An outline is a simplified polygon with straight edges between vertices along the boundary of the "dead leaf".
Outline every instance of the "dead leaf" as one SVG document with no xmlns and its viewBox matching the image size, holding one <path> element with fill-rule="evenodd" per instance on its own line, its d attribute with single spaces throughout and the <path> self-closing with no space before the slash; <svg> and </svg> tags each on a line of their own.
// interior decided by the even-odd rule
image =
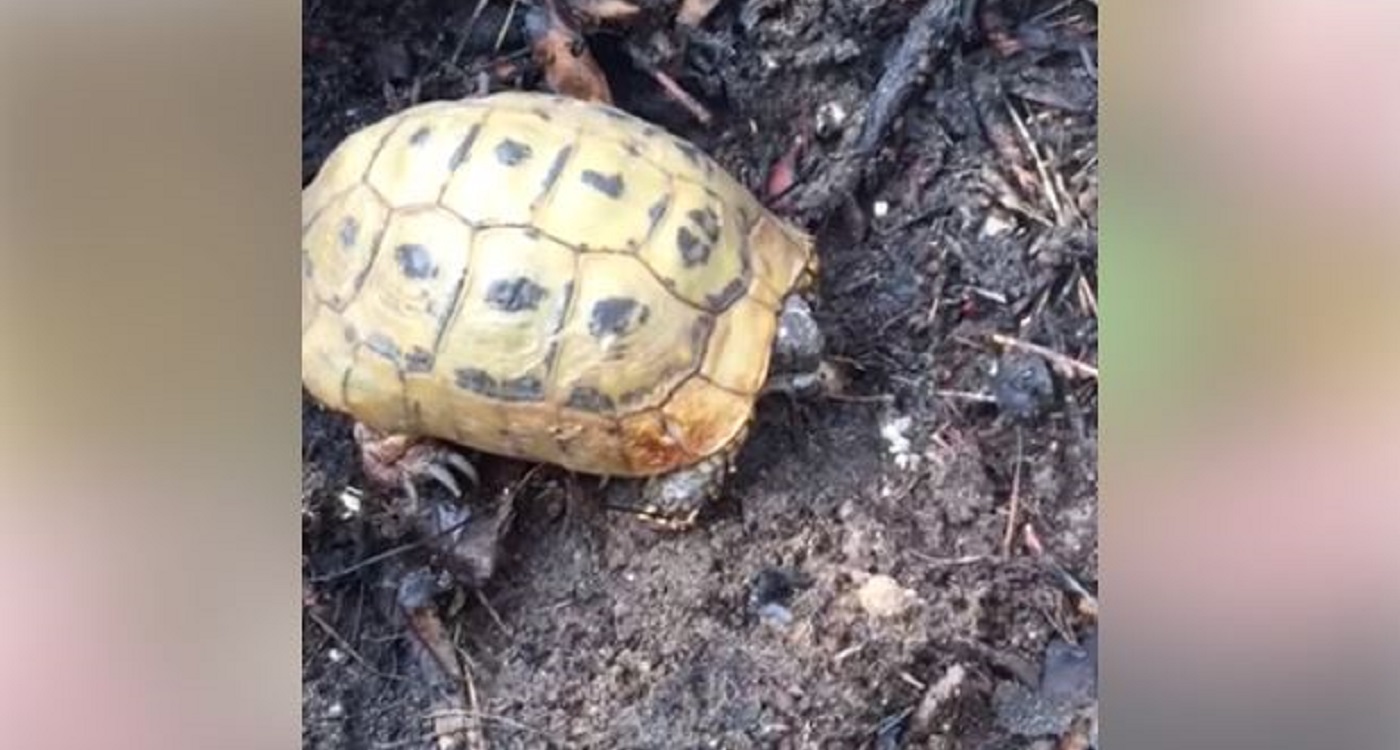
<svg viewBox="0 0 1400 750">
<path fill-rule="evenodd" d="M 720 2 L 720 0 L 683 0 L 676 19 L 678 24 L 693 27 L 698 27 Z"/>
<path fill-rule="evenodd" d="M 527 13 L 525 20 L 526 31 L 531 41 L 534 60 L 542 67 L 547 86 L 556 93 L 586 101 L 611 104 L 613 100 L 607 80 L 596 60 L 591 54 L 583 37 L 566 22 L 551 1 L 541 6 L 532 7 Z"/>
</svg>

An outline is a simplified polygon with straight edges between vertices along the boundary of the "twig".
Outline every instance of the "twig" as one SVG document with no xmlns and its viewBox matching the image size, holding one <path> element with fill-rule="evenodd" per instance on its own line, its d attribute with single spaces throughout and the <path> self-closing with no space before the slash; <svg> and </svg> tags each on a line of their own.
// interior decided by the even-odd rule
<svg viewBox="0 0 1400 750">
<path fill-rule="evenodd" d="M 1013 469 L 1012 485 L 1010 495 L 1007 521 L 1001 547 L 1001 554 L 1003 558 L 1009 557 L 1017 523 L 1020 512 L 1020 491 L 1021 467 L 1023 456 L 1023 434 L 1019 426 L 1016 431 L 1017 446 Z"/>
<path fill-rule="evenodd" d="M 1062 587 L 1079 598 L 1079 608 L 1082 614 L 1097 619 L 1099 608 L 1097 598 L 1071 574 L 1046 552 L 1031 524 L 1027 523 L 1023 529 L 1023 541 L 1039 563 L 1051 573 Z"/>
<path fill-rule="evenodd" d="M 1019 134 L 1025 143 L 1026 149 L 1029 153 L 1040 179 L 1043 192 L 1052 209 L 1057 226 L 1064 226 L 1064 211 L 1053 182 L 1049 176 L 1048 168 L 1035 145 L 1023 120 L 1009 100 L 1005 100 L 1006 108 Z"/>
<path fill-rule="evenodd" d="M 702 124 L 708 125 L 712 122 L 713 116 L 703 105 L 686 91 L 670 76 L 664 72 L 653 67 L 647 66 L 650 74 L 672 99 L 676 101 L 689 111 Z"/>
<path fill-rule="evenodd" d="M 465 718 L 468 725 L 468 741 L 473 747 L 485 750 L 486 744 L 480 714 L 478 696 L 469 664 L 463 663 L 462 673 L 468 699 L 469 715 Z"/>
<path fill-rule="evenodd" d="M 324 583 L 336 580 L 353 574 L 365 568 L 408 552 L 425 545 L 440 537 L 444 537 L 454 533 L 476 518 L 468 517 L 457 523 L 447 527 L 440 532 L 429 537 L 400 545 L 380 553 L 373 555 L 336 572 L 310 577 L 309 581 L 313 583 Z"/>
<path fill-rule="evenodd" d="M 476 598 L 486 611 L 494 623 L 501 631 L 508 638 L 511 634 L 505 623 L 499 614 L 491 604 L 489 600 L 479 588 L 474 588 L 473 592 Z"/>
<path fill-rule="evenodd" d="M 449 60 L 449 65 L 456 66 L 470 36 L 470 32 L 479 18 L 487 4 L 488 0 L 478 0 L 473 12 L 461 31 L 461 36 Z"/>
<path fill-rule="evenodd" d="M 506 16 L 498 33 L 493 49 L 493 54 L 498 54 L 503 44 L 517 8 L 518 0 L 512 0 L 509 6 Z"/>
<path fill-rule="evenodd" d="M 354 660 L 369 672 L 380 678 L 399 681 L 408 681 L 404 677 L 379 670 L 367 661 L 330 623 L 312 609 L 303 609 L 308 617 L 329 637 L 333 640 Z"/>
<path fill-rule="evenodd" d="M 983 393 L 954 390 L 940 389 L 935 391 L 935 395 L 940 398 L 945 398 L 953 400 L 971 401 L 977 403 L 995 403 L 996 399 L 994 395 Z"/>
<path fill-rule="evenodd" d="M 1097 318 L 1099 314 L 1097 304 L 1096 297 L 1087 279 L 1081 272 L 1078 278 L 1078 288 L 1082 299 L 1093 317 Z"/>
<path fill-rule="evenodd" d="M 568 744 L 543 731 L 504 716 L 482 712 L 476 710 L 466 711 L 458 709 L 447 709 L 449 710 L 431 711 L 427 715 L 434 718 L 441 716 L 463 714 L 470 714 L 483 721 L 488 721 L 535 735 L 556 746 L 568 747 Z"/>
<path fill-rule="evenodd" d="M 997 344 L 1017 349 L 1042 356 L 1067 375 L 1088 378 L 1097 380 L 1099 376 L 1097 368 L 1044 347 L 1001 334 L 993 333 L 989 337 Z"/>
<path fill-rule="evenodd" d="M 930 556 L 915 550 L 910 550 L 910 555 L 927 564 L 938 567 L 959 567 L 976 564 L 986 561 L 997 561 L 1003 558 L 990 555 L 970 555 L 954 558 L 939 558 Z"/>
</svg>

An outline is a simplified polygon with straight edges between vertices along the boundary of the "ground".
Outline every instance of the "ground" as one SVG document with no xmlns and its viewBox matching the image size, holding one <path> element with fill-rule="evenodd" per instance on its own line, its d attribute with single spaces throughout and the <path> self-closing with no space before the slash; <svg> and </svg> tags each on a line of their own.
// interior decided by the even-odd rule
<svg viewBox="0 0 1400 750">
<path fill-rule="evenodd" d="M 635 488 L 473 453 L 484 483 L 468 500 L 483 526 L 501 506 L 514 509 L 489 580 L 448 587 L 433 602 L 470 675 L 468 747 L 705 748 L 1089 747 L 1081 716 L 1095 715 L 1093 674 L 1097 576 L 1097 5 L 1091 2 L 952 2 L 953 13 L 920 15 L 921 2 L 889 0 L 724 0 L 709 13 L 681 59 L 665 63 L 673 2 L 647 0 L 642 20 L 587 35 L 619 104 L 695 141 L 777 209 L 816 234 L 824 264 L 816 312 L 850 377 L 845 396 L 814 403 L 767 399 L 724 503 L 694 531 L 662 534 L 609 507 Z M 304 401 L 304 746 L 310 748 L 434 748 L 433 709 L 443 694 L 396 602 L 396 587 L 426 557 L 388 495 L 366 486 L 347 419 Z M 346 133 L 417 100 L 467 96 L 489 87 L 544 87 L 526 52 L 525 4 L 460 2 L 441 0 L 304 0 L 304 177 Z M 714 116 L 704 125 L 665 92 L 635 58 L 657 63 Z M 852 143 L 875 146 L 852 157 Z"/>
</svg>

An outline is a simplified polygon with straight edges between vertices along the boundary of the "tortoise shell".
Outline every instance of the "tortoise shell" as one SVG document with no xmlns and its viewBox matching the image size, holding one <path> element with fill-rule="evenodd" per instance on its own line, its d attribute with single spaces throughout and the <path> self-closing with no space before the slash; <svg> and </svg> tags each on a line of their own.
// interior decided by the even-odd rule
<svg viewBox="0 0 1400 750">
<path fill-rule="evenodd" d="M 302 367 L 306 390 L 321 403 L 382 431 L 442 439 L 485 452 L 555 464 L 586 474 L 653 476 L 693 463 L 741 441 L 765 377 L 783 299 L 809 285 L 817 267 L 809 236 L 776 216 L 699 148 L 619 109 L 557 96 L 510 91 L 479 98 L 420 104 L 354 132 L 332 152 L 302 195 Z"/>
</svg>

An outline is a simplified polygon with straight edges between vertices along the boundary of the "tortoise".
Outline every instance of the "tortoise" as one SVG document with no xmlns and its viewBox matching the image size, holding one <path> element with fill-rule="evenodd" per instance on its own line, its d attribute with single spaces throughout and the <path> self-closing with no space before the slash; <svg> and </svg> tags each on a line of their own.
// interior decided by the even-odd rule
<svg viewBox="0 0 1400 750">
<path fill-rule="evenodd" d="M 750 431 L 759 397 L 777 391 L 806 394 L 822 388 L 824 341 L 810 308 L 819 266 L 812 236 L 774 213 L 697 146 L 615 106 L 544 93 L 511 91 L 414 105 L 352 133 L 330 153 L 302 196 L 302 362 L 304 387 L 321 405 L 352 417 L 367 475 L 385 482 L 411 483 L 430 474 L 460 495 L 448 466 L 475 480 L 475 471 L 454 446 L 603 477 L 644 478 L 641 513 L 664 526 L 685 526 L 719 494 Z"/>
</svg>

